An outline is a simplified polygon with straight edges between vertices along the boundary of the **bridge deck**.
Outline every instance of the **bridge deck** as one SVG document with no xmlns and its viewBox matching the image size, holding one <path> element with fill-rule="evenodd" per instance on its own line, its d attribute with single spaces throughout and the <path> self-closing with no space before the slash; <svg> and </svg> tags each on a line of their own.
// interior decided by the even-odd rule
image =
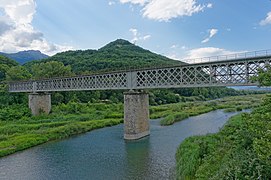
<svg viewBox="0 0 271 180">
<path fill-rule="evenodd" d="M 213 62 L 204 62 L 192 64 L 186 64 L 168 67 L 148 68 L 143 69 L 112 72 L 82 76 L 46 79 L 42 80 L 35 80 L 20 82 L 9 82 L 9 92 L 43 92 L 66 91 L 100 90 L 117 89 L 143 89 L 166 88 L 196 87 L 219 86 L 242 86 L 257 85 L 257 83 L 251 81 L 251 77 L 257 74 L 257 70 L 271 64 L 271 55 L 266 54 L 262 56 L 240 58 L 232 60 L 225 60 Z"/>
</svg>

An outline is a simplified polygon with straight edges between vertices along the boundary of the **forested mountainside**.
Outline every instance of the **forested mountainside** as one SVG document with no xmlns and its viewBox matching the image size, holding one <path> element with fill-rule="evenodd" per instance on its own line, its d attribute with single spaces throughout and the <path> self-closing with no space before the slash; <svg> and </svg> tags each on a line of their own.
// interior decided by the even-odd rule
<svg viewBox="0 0 271 180">
<path fill-rule="evenodd" d="M 39 61 L 34 61 L 26 64 L 27 67 L 31 66 L 31 65 L 36 63 L 54 61 L 61 62 L 65 65 L 69 65 L 72 67 L 72 71 L 78 74 L 101 71 L 106 71 L 131 68 L 149 67 L 171 65 L 182 64 L 182 62 L 175 60 L 170 59 L 164 56 L 153 53 L 140 47 L 133 44 L 125 40 L 119 39 L 112 42 L 97 50 L 84 50 L 68 51 L 60 53 L 46 59 Z"/>
</svg>

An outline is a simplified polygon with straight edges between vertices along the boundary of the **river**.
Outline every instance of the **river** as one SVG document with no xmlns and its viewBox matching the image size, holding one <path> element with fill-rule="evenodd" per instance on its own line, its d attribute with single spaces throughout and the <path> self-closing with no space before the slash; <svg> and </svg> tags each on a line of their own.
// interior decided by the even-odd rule
<svg viewBox="0 0 271 180">
<path fill-rule="evenodd" d="M 51 180 L 55 179 L 72 180 L 82 180 L 86 179 L 95 180 L 113 180 L 132 179 L 136 180 L 151 179 L 171 179 L 174 171 L 175 163 L 175 154 L 178 146 L 184 139 L 190 136 L 217 132 L 235 112 L 226 113 L 221 110 L 215 111 L 186 119 L 171 126 L 159 126 L 159 120 L 150 120 L 151 130 L 151 135 L 145 138 L 132 142 L 123 140 L 123 124 L 111 127 L 95 130 L 85 134 L 69 138 L 64 140 L 51 142 L 20 152 L 14 154 L 0 159 L 0 179 L 17 180 Z"/>
</svg>

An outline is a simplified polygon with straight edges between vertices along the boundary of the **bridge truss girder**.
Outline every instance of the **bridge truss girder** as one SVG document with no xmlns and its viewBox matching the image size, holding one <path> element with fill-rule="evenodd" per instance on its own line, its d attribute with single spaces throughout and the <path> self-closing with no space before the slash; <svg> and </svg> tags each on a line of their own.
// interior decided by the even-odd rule
<svg viewBox="0 0 271 180">
<path fill-rule="evenodd" d="M 102 90 L 124 89 L 144 89 L 167 88 L 199 87 L 220 86 L 242 86 L 257 85 L 257 83 L 251 81 L 251 77 L 256 75 L 259 68 L 265 68 L 265 66 L 271 64 L 271 56 L 261 57 L 245 59 L 223 61 L 203 63 L 182 65 L 169 67 L 123 71 L 83 76 L 56 78 L 40 80 L 34 80 L 22 82 L 9 82 L 9 92 L 43 92 L 66 91 Z"/>
</svg>

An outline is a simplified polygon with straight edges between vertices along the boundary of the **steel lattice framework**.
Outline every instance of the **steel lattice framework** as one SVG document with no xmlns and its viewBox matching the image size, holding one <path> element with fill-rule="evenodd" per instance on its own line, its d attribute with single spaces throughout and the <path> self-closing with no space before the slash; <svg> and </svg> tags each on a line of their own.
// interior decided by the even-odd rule
<svg viewBox="0 0 271 180">
<path fill-rule="evenodd" d="M 116 89 L 143 89 L 166 88 L 198 87 L 219 86 L 240 86 L 257 85 L 257 83 L 251 81 L 251 77 L 257 74 L 258 68 L 265 68 L 266 66 L 271 64 L 271 55 L 265 55 L 265 56 L 245 58 L 240 59 L 190 64 L 169 67 L 141 69 L 137 70 L 113 72 L 109 73 L 73 77 L 57 78 L 41 80 L 36 80 L 21 82 L 9 82 L 9 92 L 43 92 L 66 91 L 99 90 Z"/>
</svg>

